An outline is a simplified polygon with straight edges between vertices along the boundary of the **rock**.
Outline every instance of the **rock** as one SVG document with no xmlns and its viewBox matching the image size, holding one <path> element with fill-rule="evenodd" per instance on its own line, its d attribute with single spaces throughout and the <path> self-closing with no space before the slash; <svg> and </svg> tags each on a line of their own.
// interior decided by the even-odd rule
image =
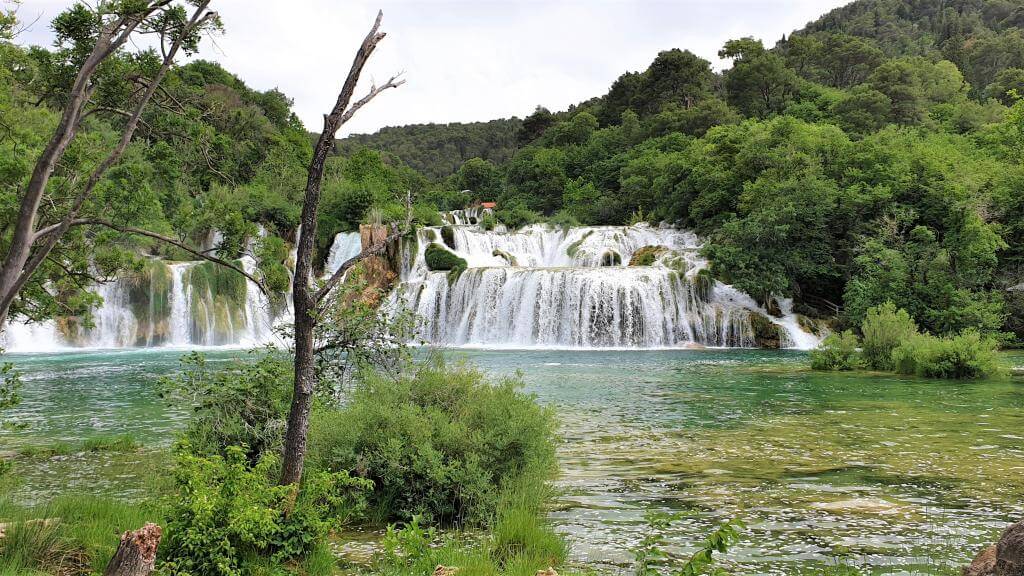
<svg viewBox="0 0 1024 576">
<path fill-rule="evenodd" d="M 648 245 L 642 247 L 633 254 L 628 264 L 630 267 L 645 266 L 652 266 L 658 258 L 669 251 L 668 247 L 657 245 Z"/>
<path fill-rule="evenodd" d="M 459 571 L 459 567 L 451 567 L 442 565 L 438 565 L 433 572 L 433 576 L 455 576 Z"/>
<path fill-rule="evenodd" d="M 552 567 L 549 567 L 545 570 L 538 570 L 535 576 L 558 576 L 558 574 Z"/>
<path fill-rule="evenodd" d="M 765 315 L 755 311 L 751 311 L 749 316 L 750 320 L 750 324 L 753 331 L 756 346 L 768 349 L 777 349 L 781 347 L 782 339 L 782 334 L 779 326 L 775 324 Z"/>
<path fill-rule="evenodd" d="M 979 553 L 970 565 L 962 568 L 962 576 L 993 576 L 996 562 L 997 549 L 997 545 L 990 545 Z"/>
<path fill-rule="evenodd" d="M 1012 525 L 1005 530 L 996 546 L 997 550 L 994 575 L 999 576 L 1024 576 L 1024 520 Z"/>
<path fill-rule="evenodd" d="M 767 302 L 765 304 L 765 308 L 770 315 L 777 318 L 781 318 L 783 315 L 782 311 L 777 299 L 774 297 L 769 297 Z"/>
</svg>

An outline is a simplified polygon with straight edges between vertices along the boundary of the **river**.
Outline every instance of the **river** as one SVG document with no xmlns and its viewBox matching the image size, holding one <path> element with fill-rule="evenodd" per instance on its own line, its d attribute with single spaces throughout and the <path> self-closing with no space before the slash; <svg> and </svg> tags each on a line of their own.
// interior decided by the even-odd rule
<svg viewBox="0 0 1024 576">
<path fill-rule="evenodd" d="M 468 351 L 453 351 L 495 374 L 522 373 L 526 389 L 557 410 L 561 428 L 559 498 L 550 518 L 572 544 L 572 561 L 617 573 L 627 572 L 633 547 L 645 531 L 644 515 L 652 509 L 682 513 L 669 538 L 680 553 L 688 550 L 720 522 L 737 517 L 749 524 L 741 543 L 729 556 L 734 573 L 790 574 L 835 563 L 873 566 L 875 573 L 942 573 L 965 561 L 1010 522 L 1024 517 L 1024 383 L 1020 378 L 968 383 L 933 381 L 884 375 L 815 373 L 805 370 L 805 352 L 746 350 L 616 351 Z M 0 451 L 57 441 L 76 442 L 90 436 L 129 433 L 151 449 L 168 445 L 186 415 L 167 407 L 157 395 L 159 377 L 173 372 L 183 351 L 158 349 L 8 356 L 27 375 L 23 402 L 7 418 L 28 426 L 0 429 Z M 17 497 L 30 502 L 68 490 L 136 497 L 150 488 L 141 480 L 158 450 L 145 450 L 135 461 L 80 455 L 57 456 L 34 470 L 20 470 L 27 478 Z M 210 351 L 210 361 L 226 361 L 244 351 Z M 1009 356 L 1016 365 L 1024 364 L 1024 355 Z"/>
</svg>

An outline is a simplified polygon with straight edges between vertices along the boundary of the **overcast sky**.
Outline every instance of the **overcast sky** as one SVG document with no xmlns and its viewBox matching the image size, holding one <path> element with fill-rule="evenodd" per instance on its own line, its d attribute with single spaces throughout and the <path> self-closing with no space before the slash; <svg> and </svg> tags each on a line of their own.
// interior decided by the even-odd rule
<svg viewBox="0 0 1024 576">
<path fill-rule="evenodd" d="M 373 132 L 383 126 L 433 122 L 475 121 L 529 114 L 538 103 L 555 111 L 606 92 L 611 82 L 625 71 L 644 70 L 658 51 L 676 47 L 690 50 L 720 66 L 716 53 L 726 40 L 750 35 L 765 40 L 766 46 L 848 0 L 555 0 L 212 0 L 225 23 L 225 34 L 205 40 L 199 57 L 218 61 L 252 87 L 262 90 L 276 87 L 294 99 L 296 112 L 310 130 L 320 131 L 323 113 L 333 104 L 356 48 L 365 35 L 378 8 L 384 11 L 383 30 L 389 33 L 364 71 L 364 81 L 403 71 L 408 84 L 383 94 L 348 123 L 345 133 Z M 22 44 L 51 44 L 50 19 L 73 2 L 65 0 L 23 0 L 18 13 L 22 23 L 40 19 L 18 39 Z"/>
</svg>

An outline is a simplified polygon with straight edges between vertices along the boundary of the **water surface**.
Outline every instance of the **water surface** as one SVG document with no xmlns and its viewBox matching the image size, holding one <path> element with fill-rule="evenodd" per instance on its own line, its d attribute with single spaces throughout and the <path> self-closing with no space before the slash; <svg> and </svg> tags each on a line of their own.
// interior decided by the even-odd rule
<svg viewBox="0 0 1024 576">
<path fill-rule="evenodd" d="M 677 553 L 685 553 L 721 521 L 741 517 L 749 526 L 741 545 L 730 555 L 734 574 L 793 574 L 837 562 L 872 566 L 876 573 L 943 573 L 968 560 L 980 543 L 991 541 L 1006 524 L 1024 516 L 1024 381 L 1018 378 L 965 384 L 881 375 L 816 373 L 805 370 L 803 353 L 741 350 L 643 351 L 454 351 L 495 374 L 522 373 L 527 390 L 557 409 L 561 425 L 562 497 L 550 517 L 573 544 L 573 560 L 622 573 L 630 563 L 630 550 L 645 532 L 644 515 L 653 510 L 679 512 L 683 518 L 674 525 L 670 539 Z M 0 430 L 0 451 L 57 440 L 73 442 L 98 434 L 129 433 L 151 447 L 166 446 L 186 415 L 165 405 L 157 396 L 157 379 L 176 369 L 181 352 L 153 350 L 11 357 L 28 374 L 23 402 L 10 417 L 30 425 L 24 430 Z M 134 496 L 147 490 L 138 477 L 153 465 L 144 453 L 133 463 L 100 461 L 100 470 L 84 466 L 93 459 L 71 456 L 55 459 L 42 470 L 30 471 L 21 498 L 40 498 L 69 489 Z M 243 352 L 212 352 L 212 361 L 224 361 Z M 1024 364 L 1019 354 L 1010 361 Z"/>
</svg>

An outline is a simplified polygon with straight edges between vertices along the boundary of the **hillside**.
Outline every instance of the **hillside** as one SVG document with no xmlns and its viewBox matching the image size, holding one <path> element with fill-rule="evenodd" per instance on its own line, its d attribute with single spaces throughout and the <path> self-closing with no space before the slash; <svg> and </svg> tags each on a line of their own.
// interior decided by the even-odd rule
<svg viewBox="0 0 1024 576">
<path fill-rule="evenodd" d="M 422 124 L 397 127 L 386 127 L 373 134 L 353 135 L 339 141 L 338 150 L 343 154 L 349 154 L 359 147 L 363 147 L 395 155 L 405 164 L 431 179 L 438 180 L 453 174 L 466 160 L 480 158 L 501 164 L 511 158 L 516 146 L 516 134 L 522 123 L 516 117 L 485 122 L 438 124 Z"/>
</svg>

